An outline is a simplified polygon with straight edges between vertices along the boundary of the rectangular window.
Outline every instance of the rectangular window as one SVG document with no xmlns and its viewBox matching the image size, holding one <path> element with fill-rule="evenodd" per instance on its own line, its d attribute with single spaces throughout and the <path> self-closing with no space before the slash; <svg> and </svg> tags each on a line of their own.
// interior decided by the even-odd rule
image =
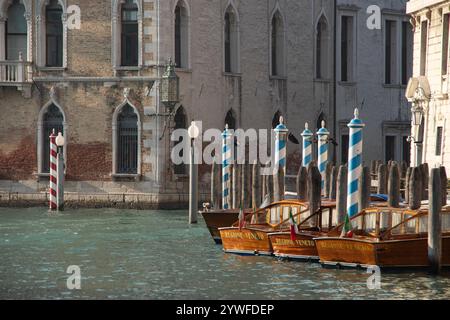
<svg viewBox="0 0 450 320">
<path fill-rule="evenodd" d="M 341 136 L 341 164 L 345 164 L 348 162 L 348 158 L 349 140 L 349 135 L 347 134 L 345 134 Z"/>
<path fill-rule="evenodd" d="M 352 64 L 353 44 L 353 17 L 349 16 L 342 16 L 341 25 L 341 81 L 351 81 Z"/>
<path fill-rule="evenodd" d="M 443 22 L 442 43 L 442 67 L 441 74 L 443 75 L 447 75 L 448 64 L 449 52 L 449 14 L 445 14 L 443 18 Z"/>
<path fill-rule="evenodd" d="M 407 136 L 403 136 L 402 139 L 402 160 L 406 162 L 408 165 L 409 167 L 410 163 L 410 153 L 411 149 L 410 143 Z"/>
<path fill-rule="evenodd" d="M 395 160 L 395 155 L 396 141 L 396 137 L 394 136 L 386 136 L 385 139 L 385 161 L 386 163 L 391 160 Z"/>
<path fill-rule="evenodd" d="M 424 76 L 426 72 L 427 51 L 428 27 L 428 21 L 426 20 L 421 22 L 421 32 L 420 53 L 420 76 Z"/>
<path fill-rule="evenodd" d="M 396 46 L 396 22 L 391 20 L 386 20 L 385 35 L 385 84 L 391 84 L 395 83 L 395 71 L 397 70 L 396 66 L 397 62 Z"/>
<path fill-rule="evenodd" d="M 138 12 L 137 7 L 133 6 L 128 7 L 124 5 L 122 9 L 122 19 L 121 50 L 121 66 L 138 66 L 138 25 L 137 16 Z"/>
<path fill-rule="evenodd" d="M 62 67 L 63 47 L 63 34 L 62 15 L 62 11 L 60 7 L 48 7 L 46 10 L 46 66 L 51 67 Z"/>
<path fill-rule="evenodd" d="M 437 127 L 436 140 L 436 147 L 435 154 L 436 156 L 440 156 L 442 153 L 442 143 L 443 127 Z"/>
<path fill-rule="evenodd" d="M 407 85 L 409 78 L 411 74 L 410 69 L 411 62 L 412 40 L 412 25 L 408 22 L 402 22 L 402 60 L 401 58 L 402 64 L 402 68 L 401 72 L 402 82 L 403 85 Z"/>
</svg>

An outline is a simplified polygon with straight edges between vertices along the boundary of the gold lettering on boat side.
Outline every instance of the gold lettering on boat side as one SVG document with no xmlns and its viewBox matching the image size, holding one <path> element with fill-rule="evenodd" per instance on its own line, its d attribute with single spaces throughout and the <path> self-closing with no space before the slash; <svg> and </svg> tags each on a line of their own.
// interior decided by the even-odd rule
<svg viewBox="0 0 450 320">
<path fill-rule="evenodd" d="M 314 247 L 315 245 L 314 241 L 312 240 L 305 239 L 301 239 L 293 241 L 289 239 L 284 239 L 276 238 L 275 243 L 275 245 L 287 246 L 291 246 L 310 247 Z"/>
<path fill-rule="evenodd" d="M 226 231 L 222 231 L 221 236 L 223 238 L 235 239 L 252 240 L 261 241 L 259 240 L 264 240 L 264 236 L 252 231 L 248 232 L 232 231 L 228 230 Z"/>
<path fill-rule="evenodd" d="M 325 241 L 321 241 L 317 244 L 322 248 L 330 249 L 349 250 L 366 251 L 370 251 L 372 250 L 372 246 L 368 244 L 351 242 L 343 242 Z"/>
</svg>

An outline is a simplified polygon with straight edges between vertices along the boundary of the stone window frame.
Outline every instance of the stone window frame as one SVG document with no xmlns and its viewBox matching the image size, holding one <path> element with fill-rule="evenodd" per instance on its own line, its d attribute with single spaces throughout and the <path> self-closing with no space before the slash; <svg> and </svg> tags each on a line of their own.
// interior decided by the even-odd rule
<svg viewBox="0 0 450 320">
<path fill-rule="evenodd" d="M 37 6 L 36 27 L 36 44 L 37 48 L 36 53 L 36 65 L 38 69 L 46 71 L 57 70 L 63 70 L 67 69 L 67 35 L 68 31 L 67 24 L 67 0 L 57 0 L 62 8 L 63 42 L 63 48 L 62 67 L 47 67 L 46 64 L 46 14 L 45 7 L 49 4 L 50 0 L 38 0 Z"/>
<path fill-rule="evenodd" d="M 286 39 L 287 35 L 286 28 L 286 18 L 283 13 L 280 6 L 279 2 L 277 2 L 271 14 L 269 23 L 270 27 L 269 36 L 269 73 L 271 79 L 286 79 L 287 59 Z M 276 14 L 279 14 L 282 24 L 282 35 L 283 37 L 281 46 L 282 50 L 281 61 L 280 66 L 282 69 L 277 71 L 276 75 L 273 74 L 272 51 L 273 50 L 272 45 L 273 19 Z"/>
<path fill-rule="evenodd" d="M 138 21 L 138 66 L 122 66 L 121 63 L 121 5 L 126 0 L 112 0 L 112 9 L 111 22 L 112 26 L 111 31 L 112 36 L 111 37 L 111 56 L 112 66 L 115 73 L 118 71 L 132 71 L 136 70 L 138 71 L 142 69 L 144 65 L 143 60 L 143 52 L 144 48 L 143 41 L 143 5 L 142 0 L 135 0 L 138 7 L 138 13 L 137 17 Z"/>
<path fill-rule="evenodd" d="M 64 137 L 66 142 L 63 148 L 64 158 L 65 165 L 67 162 L 67 147 L 69 139 L 68 140 L 69 134 L 69 128 L 66 115 L 62 106 L 58 103 L 54 97 L 51 97 L 49 101 L 43 105 L 40 111 L 38 116 L 37 127 L 37 162 L 38 174 L 37 172 L 38 177 L 48 177 L 50 173 L 43 173 L 43 148 L 44 140 L 43 136 L 44 116 L 51 105 L 56 106 L 63 115 L 63 123 Z"/>
<path fill-rule="evenodd" d="M 240 74 L 241 70 L 240 57 L 241 46 L 240 41 L 240 19 L 239 12 L 237 8 L 234 0 L 229 0 L 226 6 L 222 16 L 223 26 L 223 72 L 227 74 L 231 74 L 236 75 Z M 235 33 L 236 35 L 234 52 L 235 50 L 235 60 L 233 64 L 233 48 L 230 49 L 230 66 L 231 70 L 226 72 L 226 56 L 225 39 L 226 35 L 225 24 L 225 14 L 230 11 L 233 13 L 235 20 Z"/>
<path fill-rule="evenodd" d="M 112 118 L 112 171 L 111 175 L 113 179 L 122 178 L 133 178 L 137 180 L 141 177 L 142 173 L 142 129 L 141 116 L 137 107 L 126 97 L 121 104 L 118 105 L 115 109 Z M 124 106 L 129 105 L 137 116 L 137 128 L 138 134 L 137 141 L 138 139 L 137 147 L 138 145 L 137 156 L 137 174 L 119 174 L 117 169 L 118 137 L 118 117 Z"/>
<path fill-rule="evenodd" d="M 25 17 L 27 25 L 27 52 L 26 61 L 32 62 L 33 58 L 32 46 L 33 40 L 33 36 L 32 32 L 33 30 L 32 25 L 33 27 L 32 20 L 32 0 L 22 0 L 25 8 Z M 0 0 L 0 44 L 5 44 L 6 39 L 5 35 L 7 16 L 7 12 L 9 7 L 13 1 L 11 0 Z M 0 62 L 6 60 L 6 56 L 5 45 L 0 45 Z"/>
<path fill-rule="evenodd" d="M 326 81 L 330 79 L 330 71 L 331 71 L 330 67 L 332 63 L 331 57 L 333 56 L 328 53 L 332 45 L 331 40 L 331 31 L 330 27 L 329 20 L 323 8 L 317 19 L 315 24 L 314 35 L 314 67 L 315 65 L 314 76 L 315 80 L 324 80 Z M 326 65 L 322 65 L 322 58 L 318 59 L 318 38 L 319 34 L 318 33 L 318 29 L 319 23 L 323 22 L 326 24 L 327 33 L 325 37 L 325 43 L 327 46 L 326 55 L 325 59 Z M 318 65 L 319 63 L 321 67 L 321 74 L 317 75 Z M 322 47 L 320 51 L 323 51 Z"/>
<path fill-rule="evenodd" d="M 403 138 L 409 136 L 411 131 L 411 123 L 408 121 L 383 121 L 382 126 L 382 161 L 386 160 L 386 136 L 394 136 L 396 144 L 395 149 L 395 157 L 394 161 L 400 162 L 404 159 L 403 152 L 403 148 L 402 146 Z"/>
<path fill-rule="evenodd" d="M 180 67 L 176 66 L 176 70 L 183 71 L 187 71 L 191 70 L 191 10 L 189 2 L 186 0 L 176 0 L 173 5 L 172 10 L 172 17 L 171 21 L 172 31 L 172 47 L 173 61 L 175 61 L 175 54 L 176 56 L 175 47 L 175 17 L 175 13 L 176 9 L 179 4 L 186 9 L 187 17 L 187 22 L 186 31 L 187 39 L 186 50 L 187 48 L 186 66 L 182 66 Z"/>
<path fill-rule="evenodd" d="M 403 22 L 409 22 L 408 16 L 401 12 L 397 12 L 392 10 L 383 10 L 382 13 L 382 38 L 383 46 L 383 78 L 382 82 L 384 87 L 399 87 L 397 86 L 404 87 L 407 85 L 402 83 L 402 67 L 403 63 L 402 58 L 402 42 Z M 395 42 L 397 46 L 395 51 L 396 57 L 396 66 L 395 70 L 391 70 L 391 82 L 386 84 L 386 56 L 385 52 L 386 46 L 386 21 L 391 21 L 395 23 L 396 35 Z M 412 35 L 410 40 L 414 42 L 414 36 Z M 407 73 L 412 74 L 412 70 L 407 70 Z M 412 62 L 413 56 L 408 57 Z M 408 51 L 407 54 L 411 54 Z"/>
<path fill-rule="evenodd" d="M 338 79 L 338 83 L 342 85 L 342 84 L 347 85 L 355 84 L 357 80 L 357 56 L 358 52 L 357 48 L 358 30 L 358 12 L 361 8 L 354 6 L 348 6 L 344 5 L 342 6 L 338 6 L 338 11 L 336 23 L 336 27 L 338 31 L 336 37 L 336 42 L 337 46 L 336 51 L 336 59 L 337 63 L 336 68 L 336 78 Z M 352 38 L 351 69 L 348 75 L 348 80 L 342 80 L 341 51 L 342 17 L 347 16 L 352 17 L 353 21 L 352 32 Z"/>
</svg>

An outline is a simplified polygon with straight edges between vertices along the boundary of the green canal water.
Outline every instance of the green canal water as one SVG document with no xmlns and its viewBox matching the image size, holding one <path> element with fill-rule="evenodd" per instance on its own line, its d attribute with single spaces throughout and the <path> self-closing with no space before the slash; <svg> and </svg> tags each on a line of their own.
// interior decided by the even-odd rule
<svg viewBox="0 0 450 320">
<path fill-rule="evenodd" d="M 434 278 L 425 272 L 381 273 L 381 290 L 371 290 L 367 288 L 368 274 L 363 270 L 346 270 L 324 269 L 319 264 L 281 261 L 268 257 L 239 256 L 224 254 L 221 247 L 214 244 L 201 217 L 198 225 L 188 226 L 186 211 L 140 211 L 103 209 L 81 210 L 68 210 L 60 214 L 49 214 L 45 208 L 17 209 L 1 208 L 0 213 L 0 299 L 7 299 L 417 299 L 450 299 L 450 273 Z M 70 265 L 79 265 L 81 273 L 81 290 L 69 290 L 66 284 L 69 276 L 66 272 Z"/>
</svg>

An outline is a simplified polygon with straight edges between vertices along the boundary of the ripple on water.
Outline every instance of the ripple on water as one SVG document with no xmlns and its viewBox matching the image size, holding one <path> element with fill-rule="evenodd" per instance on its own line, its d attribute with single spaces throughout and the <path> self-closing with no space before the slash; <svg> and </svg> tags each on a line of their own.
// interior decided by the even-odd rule
<svg viewBox="0 0 450 320">
<path fill-rule="evenodd" d="M 195 227 L 186 224 L 187 211 L 143 211 L 104 209 L 68 210 L 61 214 L 49 215 L 44 208 L 18 209 L 0 208 L 0 218 L 3 222 L 0 229 L 0 298 L 35 299 L 254 299 L 437 299 L 450 299 L 450 277 L 449 272 L 440 277 L 431 277 L 423 272 L 403 273 L 382 273 L 382 290 L 368 290 L 366 283 L 368 275 L 362 270 L 345 270 L 323 269 L 319 264 L 282 261 L 268 257 L 253 257 L 224 254 L 221 247 L 214 244 L 202 220 Z M 68 265 L 79 265 L 81 269 L 82 290 L 69 291 L 66 287 Z"/>
</svg>

